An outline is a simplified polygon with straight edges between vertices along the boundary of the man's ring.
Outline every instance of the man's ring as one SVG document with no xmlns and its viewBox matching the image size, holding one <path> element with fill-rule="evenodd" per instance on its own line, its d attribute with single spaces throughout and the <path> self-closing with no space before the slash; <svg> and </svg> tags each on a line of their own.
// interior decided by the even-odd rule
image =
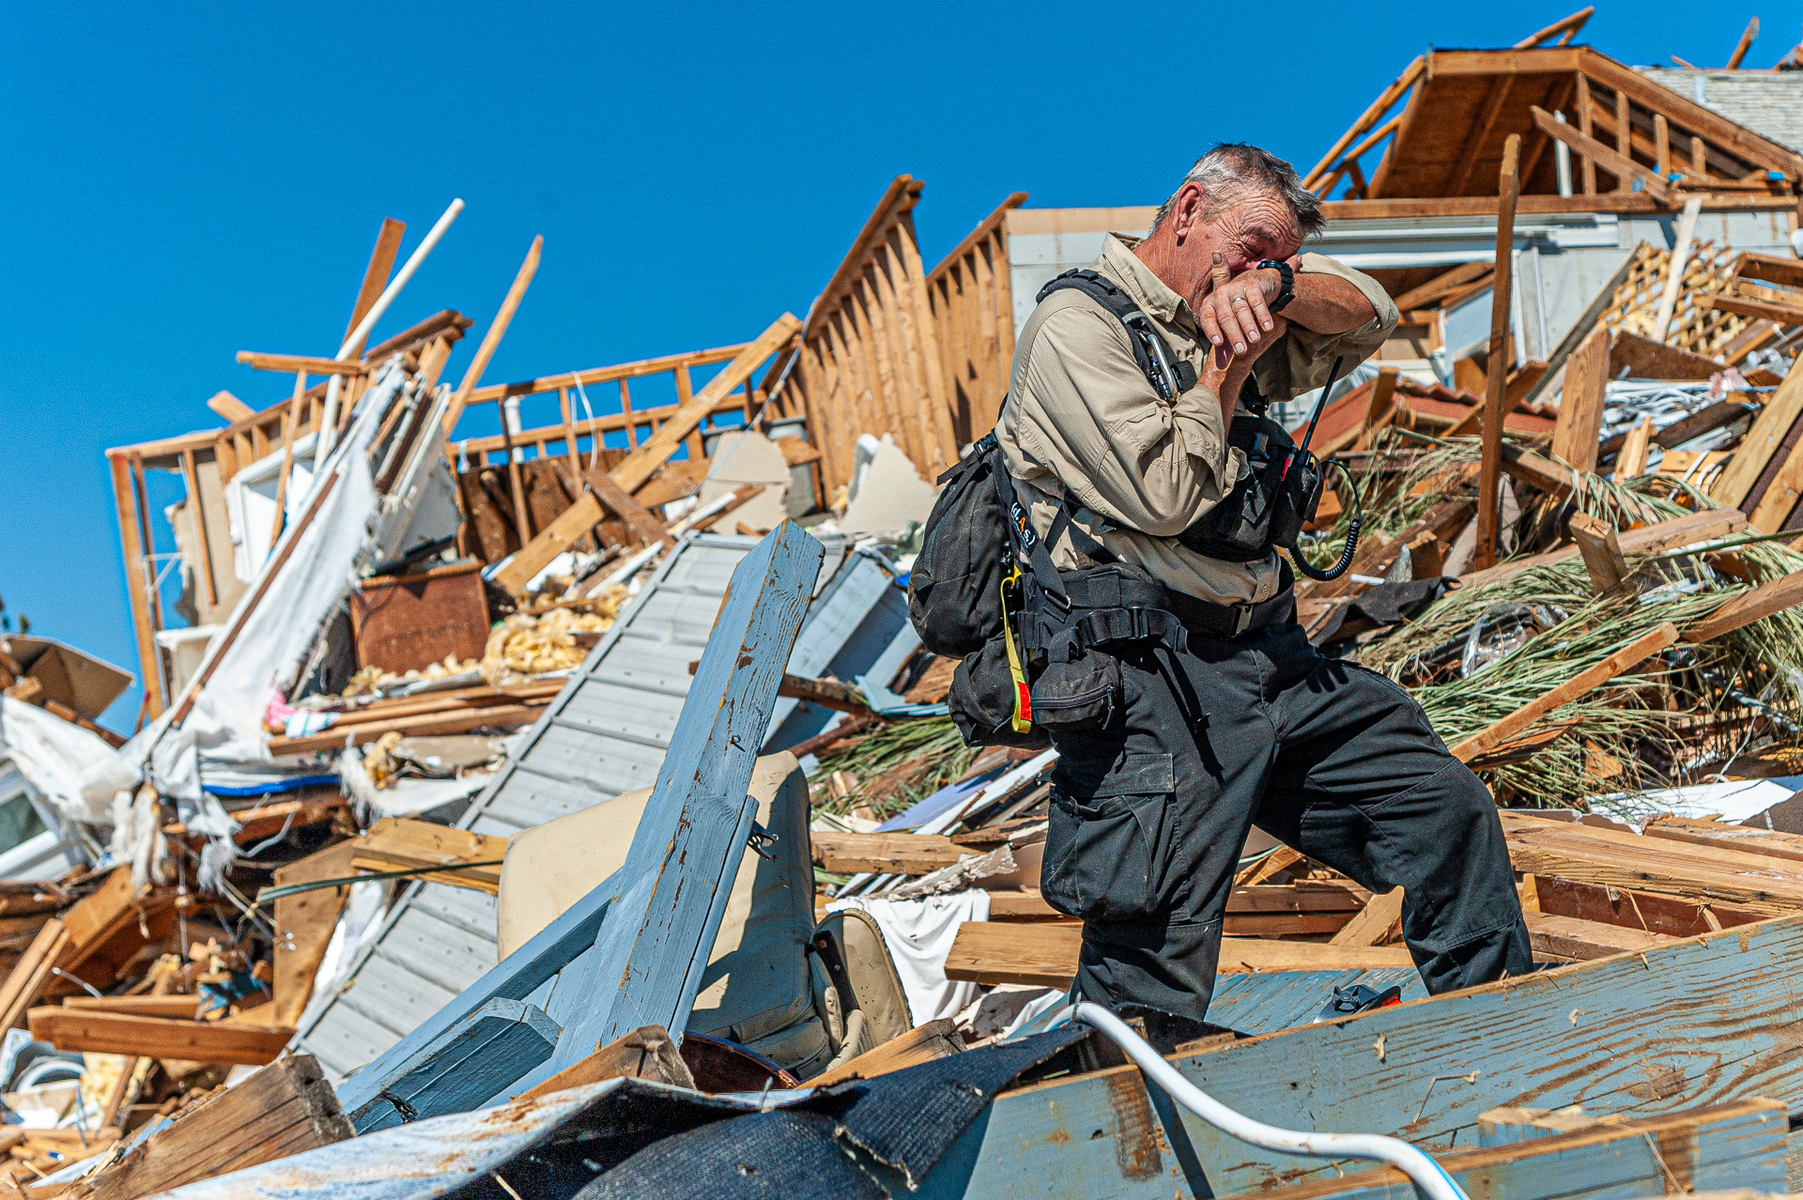
<svg viewBox="0 0 1803 1200">
<path fill-rule="evenodd" d="M 1243 296 L 1236 296 L 1231 299 L 1230 303 L 1236 302 L 1239 303 L 1249 303 Z"/>
</svg>

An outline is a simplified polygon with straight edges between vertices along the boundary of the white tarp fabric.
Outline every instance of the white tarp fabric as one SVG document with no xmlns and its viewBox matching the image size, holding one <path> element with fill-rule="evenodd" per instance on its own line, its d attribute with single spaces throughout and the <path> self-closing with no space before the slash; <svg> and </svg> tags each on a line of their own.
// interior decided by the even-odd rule
<svg viewBox="0 0 1803 1200">
<path fill-rule="evenodd" d="M 216 799 L 201 791 L 200 758 L 234 762 L 272 762 L 261 727 L 261 717 L 280 684 L 303 661 L 322 626 L 352 584 L 353 571 L 370 540 L 379 504 L 366 454 L 382 418 L 408 377 L 397 360 L 389 365 L 362 400 L 351 428 L 318 476 L 321 486 L 335 475 L 338 480 L 257 606 L 244 615 L 257 589 L 249 587 L 225 627 L 245 621 L 179 729 L 169 729 L 180 702 L 130 740 L 109 760 L 93 765 L 81 775 L 80 790 L 90 803 L 109 810 L 114 796 L 150 778 L 162 796 L 173 801 L 189 830 L 215 839 L 209 848 L 229 857 L 229 835 L 236 826 Z M 221 650 L 217 640 L 199 671 Z"/>
<path fill-rule="evenodd" d="M 85 770 L 112 761 L 115 751 L 97 735 L 26 702 L 9 697 L 0 697 L 0 758 L 10 758 L 33 789 L 51 803 L 65 818 L 104 826 L 112 821 L 111 796 L 97 802 L 85 797 L 78 781 Z"/>
<path fill-rule="evenodd" d="M 908 900 L 853 898 L 828 904 L 828 912 L 854 907 L 869 913 L 879 926 L 899 976 L 916 1026 L 939 1018 L 954 1017 L 977 997 L 977 983 L 949 981 L 943 968 L 962 922 L 989 920 L 990 894 L 978 888 L 960 892 Z"/>
</svg>

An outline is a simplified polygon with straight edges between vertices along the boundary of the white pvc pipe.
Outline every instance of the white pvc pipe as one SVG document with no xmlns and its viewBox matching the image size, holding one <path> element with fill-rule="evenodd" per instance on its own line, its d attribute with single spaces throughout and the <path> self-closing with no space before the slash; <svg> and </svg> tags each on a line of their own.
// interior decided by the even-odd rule
<svg viewBox="0 0 1803 1200">
<path fill-rule="evenodd" d="M 1266 1149 L 1307 1156 L 1379 1160 L 1404 1172 L 1430 1200 L 1469 1200 L 1468 1196 L 1432 1157 L 1403 1140 L 1381 1135 L 1320 1133 L 1286 1130 L 1257 1121 L 1229 1108 L 1198 1088 L 1111 1011 L 1093 1002 L 1080 1001 L 1066 1011 L 1111 1038 L 1148 1078 L 1188 1111 L 1231 1136 Z"/>
<path fill-rule="evenodd" d="M 370 331 L 415 272 L 463 208 L 465 203 L 457 197 L 451 203 L 406 262 L 343 343 L 335 358 L 341 361 L 368 336 Z M 334 374 L 330 378 L 323 408 L 316 463 L 328 455 L 335 441 L 338 403 L 342 377 Z"/>
</svg>

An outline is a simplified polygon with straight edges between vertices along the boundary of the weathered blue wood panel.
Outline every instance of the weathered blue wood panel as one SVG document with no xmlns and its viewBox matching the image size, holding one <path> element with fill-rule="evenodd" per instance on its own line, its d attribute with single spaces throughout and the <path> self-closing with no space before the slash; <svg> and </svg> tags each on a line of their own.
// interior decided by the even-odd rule
<svg viewBox="0 0 1803 1200">
<path fill-rule="evenodd" d="M 589 952 L 560 979 L 558 990 L 571 988 L 590 1002 L 573 1013 L 550 1064 L 558 1071 L 631 1029 L 650 1024 L 682 1030 L 699 984 L 745 844 L 755 803 L 746 790 L 775 703 L 777 687 L 805 613 L 823 553 L 821 545 L 792 523 L 785 522 L 756 546 L 737 566 L 690 688 L 658 780 L 619 874 L 622 889 Z"/>
<path fill-rule="evenodd" d="M 1401 985 L 1403 1002 L 1425 998 L 1427 993 L 1414 967 L 1361 970 L 1299 971 L 1230 974 L 1217 977 L 1216 988 L 1208 1009 L 1209 1022 L 1247 1034 L 1275 1032 L 1312 1021 L 1332 997 L 1335 989 L 1361 984 L 1380 992 L 1393 985 Z"/>
<path fill-rule="evenodd" d="M 451 1028 L 494 999 L 525 1000 L 592 944 L 619 881 L 617 875 L 604 882 L 409 1034 L 336 1089 L 345 1112 L 359 1111 L 400 1077 L 406 1063 Z"/>
<path fill-rule="evenodd" d="M 559 1027 L 542 1010 L 518 1000 L 494 998 L 436 1038 L 401 1065 L 374 1098 L 347 1114 L 360 1135 L 414 1120 L 474 1109 L 520 1073 L 520 1063 L 538 1064 L 549 1056 L 558 1039 Z"/>
<path fill-rule="evenodd" d="M 1599 960 L 1404 1005 L 1210 1048 L 1177 1061 L 1187 1076 L 1226 1105 L 1283 1128 L 1393 1134 L 1436 1153 L 1476 1146 L 1478 1114 L 1502 1105 L 1554 1108 L 1581 1103 L 1587 1113 L 1649 1116 L 1758 1095 L 1803 1108 L 1803 995 L 1790 982 L 1795 963 L 1803 958 L 1803 917 L 1791 917 L 1676 942 L 1638 956 Z M 1105 1181 L 1088 1172 L 1095 1194 L 1165 1196 L 1178 1184 L 1198 1194 L 1229 1195 L 1367 1168 L 1257 1150 L 1186 1116 L 1154 1115 L 1136 1069 L 1122 1069 L 1027 1087 L 998 1097 L 985 1122 L 965 1133 L 960 1149 L 966 1177 L 928 1178 L 926 1195 L 1038 1195 L 1046 1180 L 1083 1172 L 1077 1161 L 1112 1148 L 1120 1163 L 1163 1162 L 1142 1184 L 1124 1168 Z M 1123 1123 L 1122 1112 L 1140 1112 L 1143 1119 Z"/>
</svg>

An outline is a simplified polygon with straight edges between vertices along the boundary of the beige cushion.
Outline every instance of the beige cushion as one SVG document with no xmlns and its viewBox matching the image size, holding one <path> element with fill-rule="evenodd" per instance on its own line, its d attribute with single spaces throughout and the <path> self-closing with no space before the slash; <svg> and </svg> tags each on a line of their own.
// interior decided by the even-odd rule
<svg viewBox="0 0 1803 1200">
<path fill-rule="evenodd" d="M 795 757 L 785 752 L 757 759 L 748 790 L 758 803 L 756 821 L 776 837 L 771 861 L 745 850 L 687 1027 L 743 1043 L 796 1044 L 790 1057 L 813 1058 L 825 1038 L 793 1027 L 815 1020 L 806 950 L 813 923 L 813 874 L 808 826 L 808 786 Z M 499 951 L 505 958 L 622 866 L 652 789 L 644 787 L 512 836 L 502 868 L 497 921 Z"/>
</svg>

